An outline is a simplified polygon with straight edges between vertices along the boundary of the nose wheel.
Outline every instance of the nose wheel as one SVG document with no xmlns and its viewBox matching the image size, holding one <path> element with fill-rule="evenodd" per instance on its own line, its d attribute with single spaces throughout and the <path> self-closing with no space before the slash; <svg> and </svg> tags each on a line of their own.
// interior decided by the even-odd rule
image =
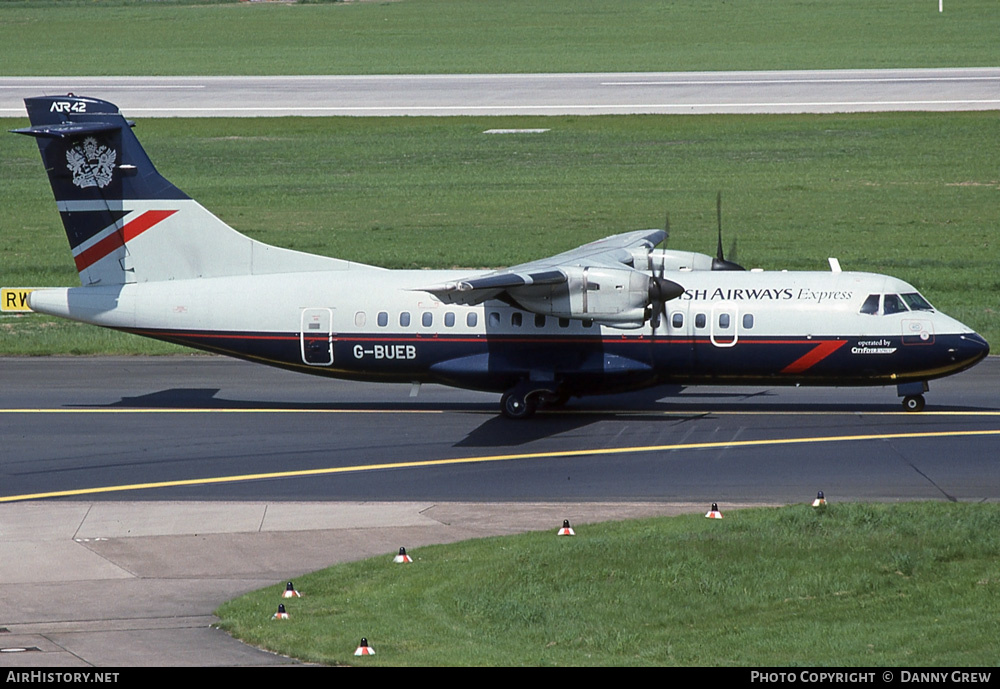
<svg viewBox="0 0 1000 689">
<path fill-rule="evenodd" d="M 928 385 L 926 381 L 918 381 L 916 382 L 903 383 L 897 385 L 897 394 L 903 398 L 902 403 L 905 410 L 909 412 L 919 412 L 924 409 L 925 403 L 923 394 L 929 390 Z"/>
</svg>

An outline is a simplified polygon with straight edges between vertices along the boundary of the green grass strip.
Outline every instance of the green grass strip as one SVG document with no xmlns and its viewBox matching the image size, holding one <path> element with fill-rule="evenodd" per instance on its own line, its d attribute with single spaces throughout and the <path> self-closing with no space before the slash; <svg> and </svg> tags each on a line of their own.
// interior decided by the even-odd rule
<svg viewBox="0 0 1000 689">
<path fill-rule="evenodd" d="M 995 0 L 946 0 L 943 14 L 933 0 L 917 2 L 894 0 L 685 0 L 628 0 L 620 3 L 601 0 L 505 0 L 499 3 L 457 0 L 327 3 L 149 2 L 138 0 L 1 0 L 0 5 L 0 73 L 7 75 L 168 75 L 572 72 L 997 66 L 1000 19 Z"/>
<path fill-rule="evenodd" d="M 944 666 L 995 665 L 1000 654 L 1000 576 L 995 565 L 1000 554 L 1000 506 L 994 504 L 916 503 L 908 504 L 834 504 L 821 511 L 807 505 L 726 512 L 723 521 L 688 516 L 576 526 L 576 537 L 556 537 L 555 530 L 410 550 L 412 565 L 393 564 L 392 554 L 339 566 L 294 579 L 302 599 L 282 599 L 283 582 L 227 603 L 217 611 L 223 627 L 244 641 L 298 658 L 320 663 L 399 666 L 510 665 L 662 666 L 673 665 L 726 666 Z M 377 651 L 374 657 L 356 658 L 351 654 L 364 636 Z M 291 618 L 281 622 L 269 619 L 283 601 Z"/>
</svg>

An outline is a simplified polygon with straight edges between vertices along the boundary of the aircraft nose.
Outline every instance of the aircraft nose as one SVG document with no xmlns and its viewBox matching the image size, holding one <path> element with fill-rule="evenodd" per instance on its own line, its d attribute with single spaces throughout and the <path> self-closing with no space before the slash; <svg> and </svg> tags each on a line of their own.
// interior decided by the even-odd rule
<svg viewBox="0 0 1000 689">
<path fill-rule="evenodd" d="M 990 348 L 988 343 L 982 336 L 973 332 L 965 334 L 960 337 L 961 344 L 959 353 L 960 357 L 970 365 L 974 364 L 984 358 L 989 354 Z"/>
</svg>

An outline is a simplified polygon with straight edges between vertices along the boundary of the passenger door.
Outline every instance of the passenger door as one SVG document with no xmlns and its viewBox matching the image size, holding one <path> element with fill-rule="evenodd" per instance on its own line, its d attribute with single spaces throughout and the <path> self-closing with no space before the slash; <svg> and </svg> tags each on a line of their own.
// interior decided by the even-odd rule
<svg viewBox="0 0 1000 689">
<path fill-rule="evenodd" d="M 327 366 L 332 365 L 334 360 L 333 339 L 333 310 L 329 308 L 304 308 L 301 315 L 300 346 L 302 359 L 305 364 L 313 366 Z"/>
</svg>

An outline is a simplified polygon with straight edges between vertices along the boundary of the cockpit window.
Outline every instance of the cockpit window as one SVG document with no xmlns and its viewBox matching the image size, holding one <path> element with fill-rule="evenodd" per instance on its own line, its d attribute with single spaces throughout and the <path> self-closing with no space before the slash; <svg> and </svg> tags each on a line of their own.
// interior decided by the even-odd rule
<svg viewBox="0 0 1000 689">
<path fill-rule="evenodd" d="M 910 310 L 917 311 L 933 311 L 933 307 L 918 293 L 910 293 L 906 294 L 902 294 L 901 297 Z"/>
<path fill-rule="evenodd" d="M 869 294 L 860 310 L 861 314 L 875 315 L 879 313 L 880 298 L 882 302 L 882 314 L 887 315 L 910 311 L 933 311 L 933 307 L 917 292 L 899 295 L 895 294 L 878 295 L 880 294 Z"/>
<path fill-rule="evenodd" d="M 877 314 L 879 309 L 880 295 L 878 294 L 872 294 L 867 297 L 859 312 L 863 314 L 873 315 Z"/>
<path fill-rule="evenodd" d="M 884 300 L 884 314 L 888 315 L 896 313 L 904 312 L 908 310 L 903 301 L 897 294 L 886 294 Z"/>
</svg>

